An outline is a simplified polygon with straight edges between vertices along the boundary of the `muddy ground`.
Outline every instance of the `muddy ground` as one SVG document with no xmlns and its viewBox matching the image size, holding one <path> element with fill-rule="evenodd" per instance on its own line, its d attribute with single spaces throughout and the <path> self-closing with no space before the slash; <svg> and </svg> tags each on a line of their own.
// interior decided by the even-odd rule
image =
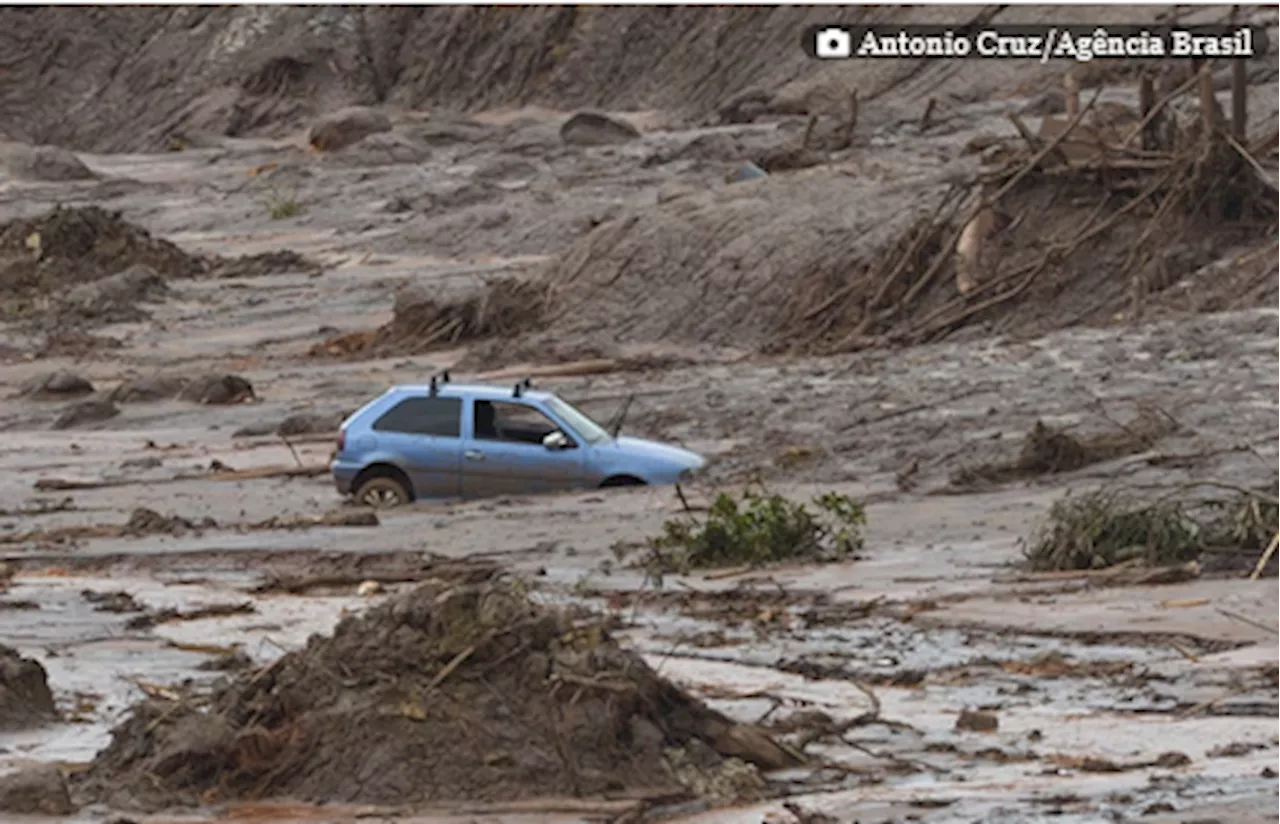
<svg viewBox="0 0 1280 824">
<path fill-rule="evenodd" d="M 674 799 L 650 812 L 681 822 L 796 821 L 819 811 L 839 821 L 1273 821 L 1277 811 L 1277 598 L 1274 560 L 1259 581 L 1246 579 L 1254 558 L 1204 566 L 1197 579 L 1131 586 L 1083 573 L 1032 576 L 1019 566 L 1023 545 L 1062 496 L 1108 485 L 1160 494 L 1206 482 L 1239 488 L 1273 484 L 1277 467 L 1277 329 L 1274 221 L 1207 242 L 1185 231 L 1160 265 L 1176 274 L 1135 318 L 1125 285 L 1106 279 L 1142 226 L 1106 238 L 1028 301 L 917 346 L 902 338 L 827 356 L 779 352 L 778 333 L 810 307 L 787 305 L 780 277 L 824 283 L 833 259 L 869 276 L 951 180 L 982 161 L 964 148 L 983 136 L 1017 137 L 1005 114 L 1043 105 L 1062 68 L 1023 89 L 986 73 L 978 90 L 937 63 L 863 106 L 855 141 L 806 170 L 777 170 L 764 182 L 724 183 L 743 161 L 796 143 L 806 118 L 792 115 L 710 126 L 657 109 L 621 112 L 642 134 L 621 144 L 576 146 L 560 138 L 569 108 L 478 108 L 469 118 L 390 106 L 392 128 L 342 150 L 310 152 L 297 108 L 271 109 L 269 134 L 190 141 L 181 151 L 150 153 L 168 135 L 151 123 L 135 154 L 76 154 L 88 173 L 38 181 L 15 161 L 0 175 L 0 222 L 39 219 L 54 207 L 99 207 L 148 232 L 93 259 L 169 241 L 123 293 L 67 294 L 81 267 L 58 265 L 59 284 L 27 283 L 4 296 L 0 339 L 0 640 L 44 665 L 60 720 L 0 734 L 0 773 L 42 761 L 79 775 L 139 699 L 201 693 L 227 673 L 258 673 L 339 621 L 459 566 L 493 564 L 524 577 L 536 601 L 598 610 L 654 670 L 734 719 L 758 724 L 832 763 L 771 772 L 765 797 Z M 371 519 L 340 501 L 324 472 L 337 420 L 391 383 L 419 380 L 440 369 L 505 381 L 548 364 L 609 360 L 600 373 L 538 380 L 604 420 L 632 396 L 625 431 L 682 443 L 713 459 L 708 476 L 685 493 L 694 505 L 756 479 L 793 498 L 835 490 L 867 503 L 866 547 L 849 563 L 650 577 L 634 565 L 644 542 L 684 509 L 671 490 L 624 490 L 416 505 Z M 324 805 L 207 799 L 192 815 L 230 820 L 623 821 L 634 800 L 597 798 L 487 803 Z M 550 310 L 529 326 L 471 341 L 407 341 L 393 334 L 397 291 L 409 282 L 444 295 L 500 279 L 554 282 Z M 1157 431 L 1065 471 L 1005 472 L 1038 422 L 1104 441 L 1155 419 Z M 69 255 L 74 242 L 24 223 L 0 264 Z M 1259 137 L 1275 129 L 1275 55 L 1250 87 Z M 1029 189 L 1018 195 L 1049 224 L 1095 208 L 1074 190 L 1060 202 Z M 943 127 L 921 134 L 914 94 L 947 82 Z M 93 129 L 68 122 L 39 131 L 82 149 Z M 110 814 L 102 798 L 79 796 L 83 821 Z M 432 100 L 405 74 L 401 105 Z M 1136 89 L 1117 81 L 1106 99 L 1132 105 Z M 134 820 L 176 820 L 129 809 Z M 834 241 L 827 257 L 804 244 Z M 1261 159 L 1274 182 L 1275 151 Z"/>
</svg>

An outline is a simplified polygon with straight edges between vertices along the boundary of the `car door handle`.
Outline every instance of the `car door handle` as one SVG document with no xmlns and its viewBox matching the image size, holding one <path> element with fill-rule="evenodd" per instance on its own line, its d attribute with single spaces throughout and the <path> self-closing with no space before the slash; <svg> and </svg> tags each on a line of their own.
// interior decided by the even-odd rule
<svg viewBox="0 0 1280 824">
<path fill-rule="evenodd" d="M 481 461 L 485 460 L 485 456 L 482 452 L 475 450 L 466 450 L 464 453 L 464 457 L 469 460 L 476 461 Z"/>
</svg>

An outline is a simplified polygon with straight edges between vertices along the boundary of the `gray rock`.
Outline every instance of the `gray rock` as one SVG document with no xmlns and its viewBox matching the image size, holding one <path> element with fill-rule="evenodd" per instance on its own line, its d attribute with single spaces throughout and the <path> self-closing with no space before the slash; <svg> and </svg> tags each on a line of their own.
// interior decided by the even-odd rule
<svg viewBox="0 0 1280 824">
<path fill-rule="evenodd" d="M 52 424 L 52 428 L 56 430 L 68 429 L 90 423 L 105 421 L 120 414 L 120 409 L 109 400 L 89 400 L 68 407 Z"/>
<path fill-rule="evenodd" d="M 55 372 L 38 375 L 22 384 L 20 394 L 26 397 L 39 399 L 72 397 L 92 394 L 95 390 L 91 382 L 79 375 L 65 370 L 60 370 Z"/>
<path fill-rule="evenodd" d="M 308 142 L 316 149 L 322 151 L 333 151 L 354 145 L 370 135 L 392 130 L 392 123 L 386 114 L 372 109 L 361 107 L 352 107 L 335 112 L 320 119 L 313 125 L 308 134 Z"/>
<path fill-rule="evenodd" d="M 640 136 L 640 132 L 632 125 L 624 120 L 596 111 L 581 111 L 570 117 L 560 128 L 560 136 L 563 142 L 571 145 L 590 146 L 626 143 Z"/>
<path fill-rule="evenodd" d="M 26 815 L 67 816 L 75 811 L 66 782 L 60 770 L 52 764 L 40 764 L 25 768 L 16 773 L 0 777 L 0 810 L 15 814 Z"/>
<path fill-rule="evenodd" d="M 189 382 L 182 390 L 179 396 L 182 400 L 203 404 L 218 405 L 234 404 L 246 399 L 256 397 L 252 384 L 241 376 L 230 374 L 212 374 L 199 377 Z"/>
<path fill-rule="evenodd" d="M 57 714 L 53 697 L 47 683 L 47 672 L 37 660 L 23 657 L 14 649 L 0 644 L 0 730 L 12 730 L 25 728 L 56 720 Z"/>
</svg>

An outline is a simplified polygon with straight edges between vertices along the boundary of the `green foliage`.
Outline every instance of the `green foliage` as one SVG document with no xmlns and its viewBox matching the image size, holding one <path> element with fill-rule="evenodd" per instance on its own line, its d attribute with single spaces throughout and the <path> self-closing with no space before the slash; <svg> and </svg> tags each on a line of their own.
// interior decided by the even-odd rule
<svg viewBox="0 0 1280 824">
<path fill-rule="evenodd" d="M 1200 526 L 1175 502 L 1140 504 L 1101 491 L 1054 502 L 1047 523 L 1035 537 L 1026 555 L 1031 567 L 1036 570 L 1074 570 L 1103 568 L 1139 557 L 1151 564 L 1174 563 L 1191 559 L 1199 553 Z"/>
<path fill-rule="evenodd" d="M 662 535 L 650 540 L 649 566 L 654 574 L 742 564 L 756 566 L 790 560 L 831 561 L 850 557 L 863 546 L 862 528 L 866 522 L 863 507 L 846 496 L 831 492 L 815 497 L 812 502 L 816 510 L 778 495 L 769 495 L 747 490 L 740 501 L 723 492 L 717 496 L 704 521 L 688 518 L 667 520 Z"/>
</svg>

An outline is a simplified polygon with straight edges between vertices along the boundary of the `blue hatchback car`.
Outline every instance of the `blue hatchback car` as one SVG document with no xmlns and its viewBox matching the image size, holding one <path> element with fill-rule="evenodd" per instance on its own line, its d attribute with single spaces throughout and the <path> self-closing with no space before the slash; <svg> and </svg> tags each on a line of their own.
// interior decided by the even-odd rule
<svg viewBox="0 0 1280 824">
<path fill-rule="evenodd" d="M 354 413 L 341 425 L 331 471 L 339 493 L 353 496 L 358 503 L 378 507 L 396 506 L 420 499 L 524 494 L 606 486 L 671 484 L 689 479 L 707 463 L 702 456 L 675 446 L 614 434 L 553 393 L 531 388 L 528 381 L 513 387 L 455 384 L 433 379 L 430 384 L 395 386 Z"/>
</svg>

